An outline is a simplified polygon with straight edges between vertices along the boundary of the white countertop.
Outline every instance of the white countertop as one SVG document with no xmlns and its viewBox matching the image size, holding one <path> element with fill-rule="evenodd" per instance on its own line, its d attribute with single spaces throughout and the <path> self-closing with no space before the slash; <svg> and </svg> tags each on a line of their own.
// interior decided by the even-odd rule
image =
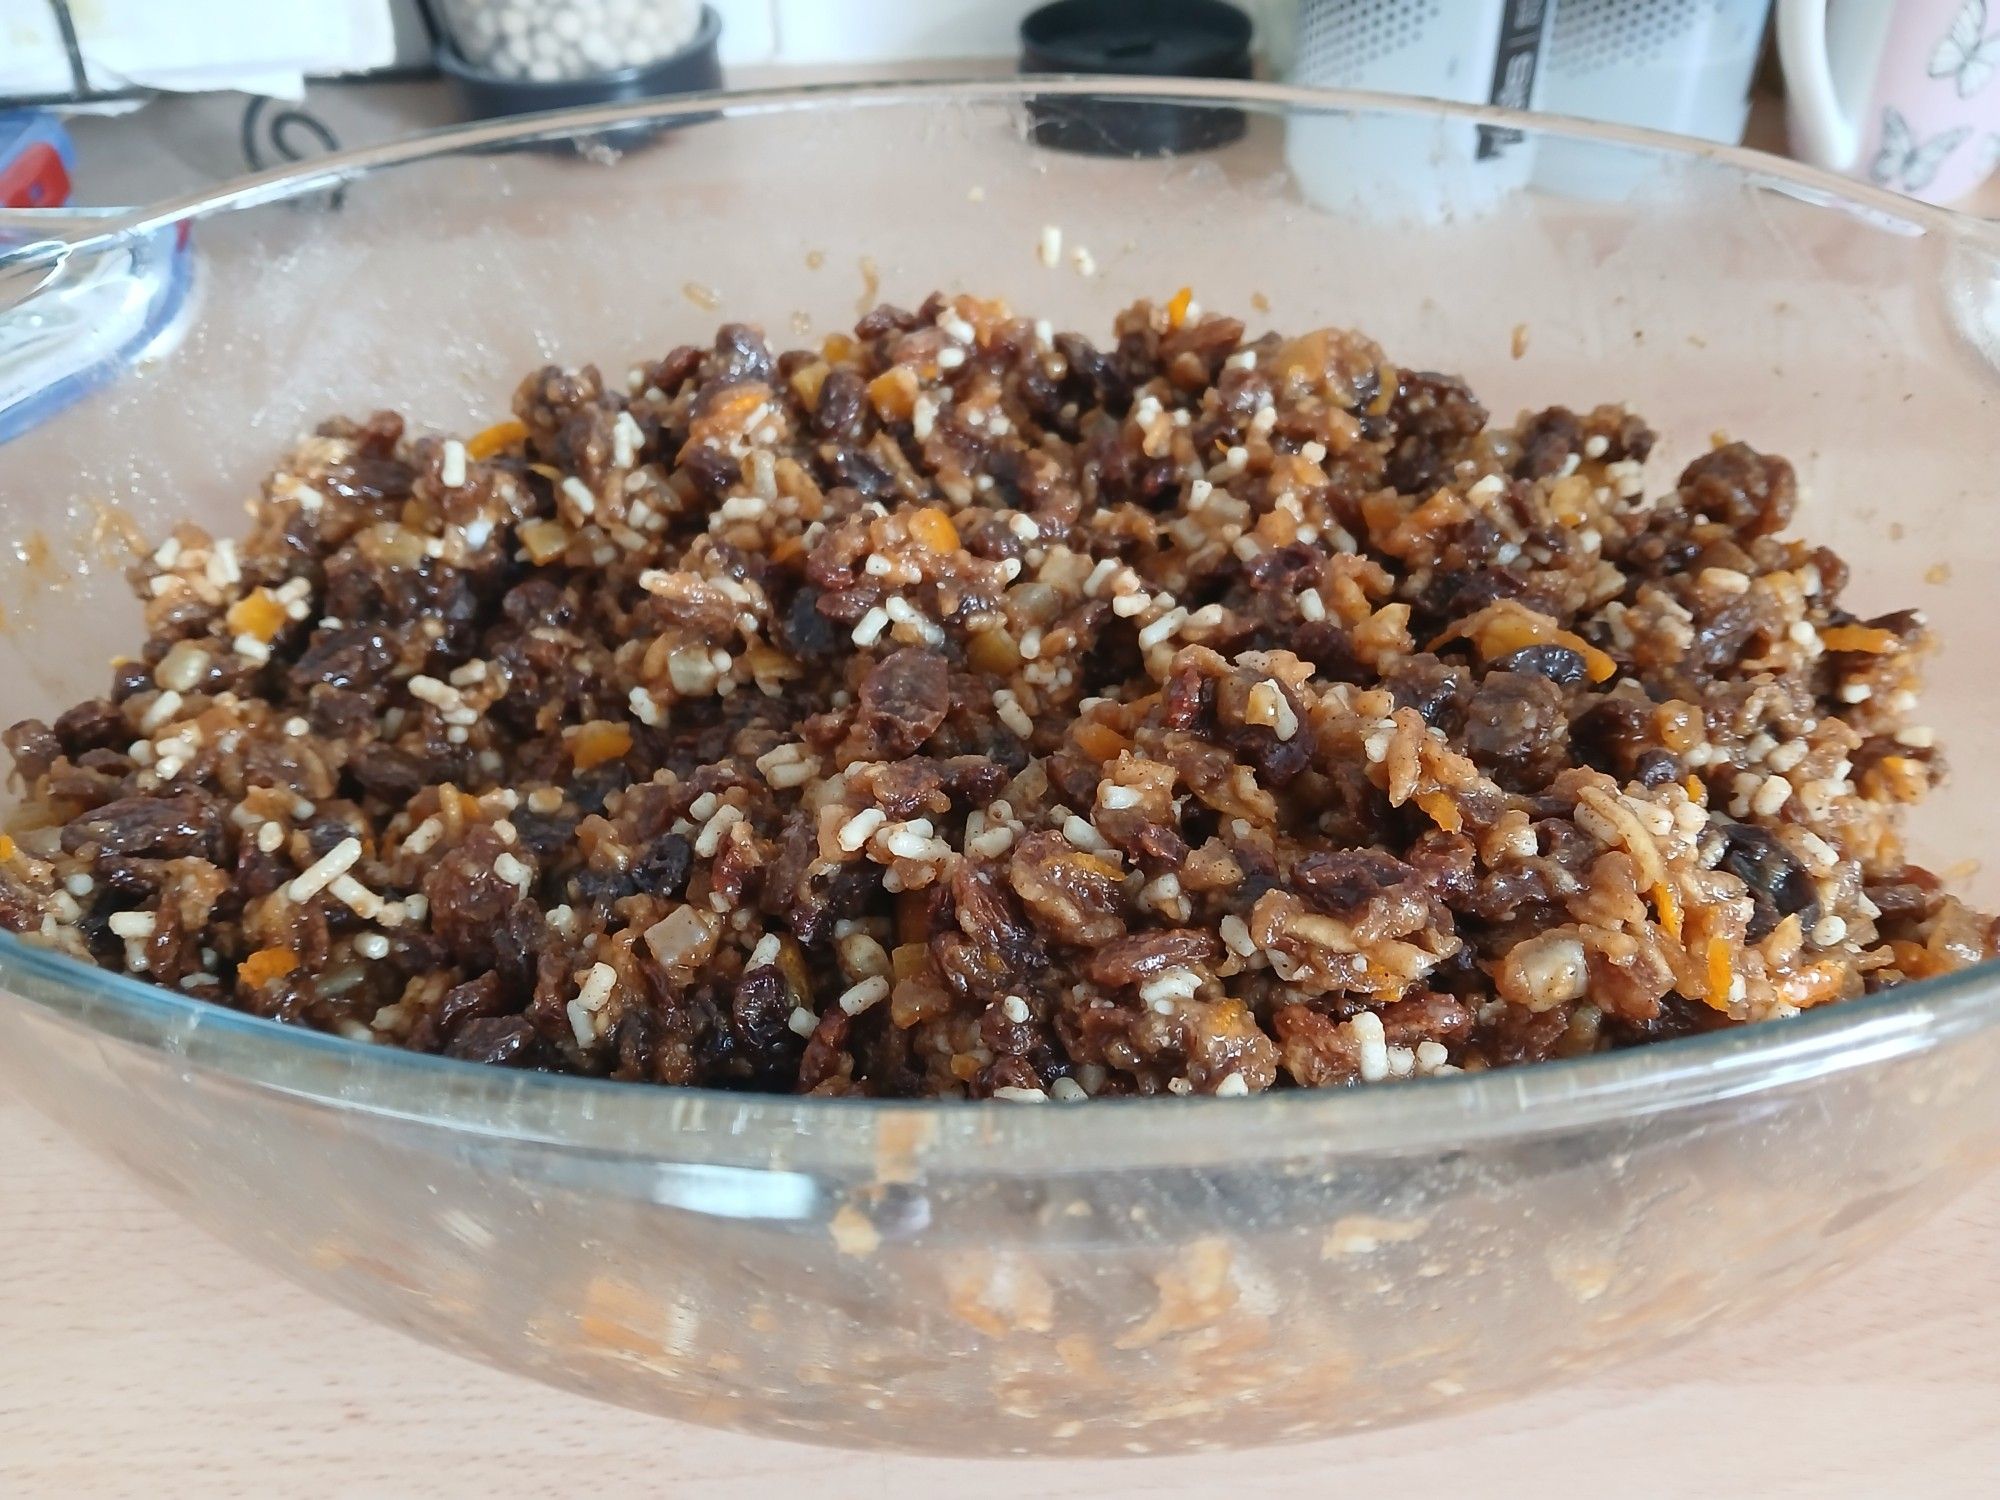
<svg viewBox="0 0 2000 1500">
<path fill-rule="evenodd" d="M 2000 1466 L 2000 1178 L 1993 1179 L 1876 1259 L 1749 1324 L 1723 1329 L 1589 1381 L 1461 1417 L 1309 1446 L 1171 1460 L 946 1463 L 831 1451 L 688 1427 L 556 1392 L 430 1349 L 315 1298 L 221 1247 L 0 1092 L 0 1495 L 233 1495 L 298 1494 L 542 1497 L 581 1493 L 727 1494 L 732 1486 L 809 1486 L 819 1500 L 946 1490 L 955 1500 L 1096 1495 L 1430 1496 L 1466 1488 L 1486 1500 L 1596 1494 L 1818 1500 L 1920 1493 L 1940 1499 L 1991 1495 Z"/>
</svg>

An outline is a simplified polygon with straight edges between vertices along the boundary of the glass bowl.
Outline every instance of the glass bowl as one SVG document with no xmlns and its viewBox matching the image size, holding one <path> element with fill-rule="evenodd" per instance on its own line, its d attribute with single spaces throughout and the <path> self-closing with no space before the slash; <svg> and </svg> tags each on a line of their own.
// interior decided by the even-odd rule
<svg viewBox="0 0 2000 1500">
<path fill-rule="evenodd" d="M 1537 1387 L 1753 1310 L 1874 1248 L 1944 1200 L 2000 1155 L 2000 982 L 1981 969 L 1783 1022 L 1531 1068 L 1335 1092 L 1054 1106 L 863 1103 L 656 1089 L 481 1068 L 293 1030 L 0 941 L 0 1075 L 231 1245 L 345 1305 L 492 1364 L 652 1412 L 801 1439 L 952 1454 L 1152 1452 L 1300 1439 L 1412 1418 Z M 186 515 L 225 532 L 280 449 L 321 416 L 397 402 L 414 424 L 474 429 L 501 413 L 519 374 L 549 360 L 623 366 L 742 317 L 784 341 L 840 328 L 880 296 L 913 305 L 933 288 L 977 291 L 1097 333 L 1126 301 L 1191 285 L 1204 303 L 1280 329 L 1360 325 L 1403 361 L 1462 372 L 1497 409 L 1626 399 L 1667 435 L 1650 480 L 1663 485 L 1717 427 L 1796 459 L 1810 496 L 1798 524 L 1849 555 L 1858 609 L 1922 604 L 1946 641 L 1929 704 L 1960 775 L 1914 817 L 1913 844 L 1941 870 L 1993 848 L 2000 801 L 1981 790 L 2000 724 L 1973 664 L 2000 654 L 1994 464 L 2000 431 L 2000 235 L 1992 227 L 1758 156 L 1616 129 L 1282 87 L 1043 80 L 726 96 L 470 128 L 330 159 L 122 216 L 7 222 L 0 327 L 62 313 L 119 350 L 84 367 L 61 340 L 27 429 L 0 449 L 0 672 L 6 717 L 52 713 L 102 687 L 109 655 L 140 638 L 122 541 Z M 1054 105 L 1077 121 L 1104 107 L 1243 111 L 1243 138 L 1205 155 L 1127 160 L 1036 147 L 1031 122 Z M 159 264 L 133 251 L 165 233 L 189 239 L 193 286 L 159 317 Z M 1043 263 L 1043 226 L 1063 231 L 1065 257 Z"/>
</svg>

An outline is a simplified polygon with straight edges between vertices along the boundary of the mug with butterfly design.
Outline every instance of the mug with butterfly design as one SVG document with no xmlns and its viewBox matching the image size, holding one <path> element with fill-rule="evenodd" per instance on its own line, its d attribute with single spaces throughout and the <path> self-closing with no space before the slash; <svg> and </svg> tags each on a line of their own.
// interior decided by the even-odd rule
<svg viewBox="0 0 2000 1500">
<path fill-rule="evenodd" d="M 1779 0 L 1778 33 L 1793 148 L 1803 159 L 1933 203 L 1948 204 L 1969 194 L 2000 166 L 2000 0 Z"/>
</svg>

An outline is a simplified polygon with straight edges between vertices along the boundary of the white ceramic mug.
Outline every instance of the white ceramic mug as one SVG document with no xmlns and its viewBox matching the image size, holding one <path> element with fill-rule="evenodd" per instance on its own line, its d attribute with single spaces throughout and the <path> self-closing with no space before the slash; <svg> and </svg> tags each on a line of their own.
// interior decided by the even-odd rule
<svg viewBox="0 0 2000 1500">
<path fill-rule="evenodd" d="M 1779 0 L 1779 48 L 1786 80 L 1792 147 L 1802 159 L 1935 203 L 1950 203 L 1975 190 L 2000 164 L 2000 0 Z"/>
<path fill-rule="evenodd" d="M 1544 59 L 1540 108 L 1552 114 L 1645 127 L 1733 143 L 1740 139 L 1749 107 L 1750 85 L 1771 10 L 1771 0 L 1558 0 L 1548 51 Z M 1538 184 L 1569 195 L 1612 200 L 1624 198 L 1649 176 L 1658 163 L 1556 135 L 1540 140 L 1534 172 Z"/>
<path fill-rule="evenodd" d="M 1289 77 L 1299 83 L 1531 109 L 1539 104 L 1539 70 L 1554 12 L 1554 0 L 1460 0 L 1442 8 L 1435 0 L 1299 0 Z M 1320 206 L 1427 222 L 1478 210 L 1527 182 L 1534 145 L 1517 130 L 1388 115 L 1333 117 L 1300 113 L 1287 122 L 1287 159 L 1308 198 Z"/>
</svg>

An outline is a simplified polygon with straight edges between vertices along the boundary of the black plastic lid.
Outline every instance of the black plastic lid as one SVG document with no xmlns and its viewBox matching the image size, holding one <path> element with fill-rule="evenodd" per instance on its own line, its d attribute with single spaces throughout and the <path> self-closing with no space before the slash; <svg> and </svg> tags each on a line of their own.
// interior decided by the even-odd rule
<svg viewBox="0 0 2000 1500">
<path fill-rule="evenodd" d="M 1022 72 L 1092 73 L 1166 77 L 1249 78 L 1252 26 L 1248 15 L 1222 0 L 1057 0 L 1030 13 L 1021 23 Z"/>
<path fill-rule="evenodd" d="M 1058 0 L 1029 14 L 1021 23 L 1021 72 L 1193 78 L 1246 79 L 1252 76 L 1250 18 L 1225 0 Z M 1237 109 L 1128 101 L 1044 97 L 1031 100 L 1034 139 L 1040 144 L 1093 154 L 1131 156 L 1174 154 L 1221 145 L 1243 134 L 1244 118 Z"/>
</svg>

